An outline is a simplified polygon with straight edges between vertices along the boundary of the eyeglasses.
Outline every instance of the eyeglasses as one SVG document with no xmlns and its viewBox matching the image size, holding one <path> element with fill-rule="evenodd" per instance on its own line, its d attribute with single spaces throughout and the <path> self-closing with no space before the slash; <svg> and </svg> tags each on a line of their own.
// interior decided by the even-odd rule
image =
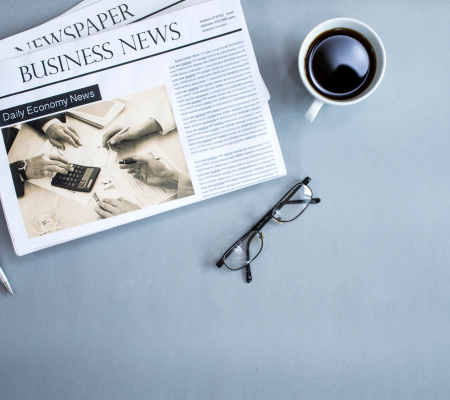
<svg viewBox="0 0 450 400">
<path fill-rule="evenodd" d="M 313 198 L 312 190 L 307 186 L 311 180 L 308 176 L 302 182 L 297 184 L 290 190 L 286 194 L 250 231 L 243 236 L 225 252 L 221 259 L 215 264 L 219 269 L 224 265 L 229 269 L 234 271 L 246 268 L 247 281 L 249 284 L 252 280 L 250 265 L 259 255 L 263 249 L 264 235 L 261 231 L 266 224 L 272 219 L 281 224 L 295 220 L 305 211 L 309 204 L 316 204 L 320 202 L 320 198 Z"/>
</svg>

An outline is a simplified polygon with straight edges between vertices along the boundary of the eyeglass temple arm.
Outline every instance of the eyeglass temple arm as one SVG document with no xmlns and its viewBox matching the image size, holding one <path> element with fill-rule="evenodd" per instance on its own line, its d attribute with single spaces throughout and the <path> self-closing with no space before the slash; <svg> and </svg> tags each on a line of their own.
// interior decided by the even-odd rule
<svg viewBox="0 0 450 400">
<path fill-rule="evenodd" d="M 314 198 L 310 200 L 311 205 L 312 204 L 316 204 L 320 203 L 321 199 L 319 198 Z M 310 183 L 311 179 L 312 178 L 306 177 L 301 183 L 304 185 L 308 185 Z"/>
<path fill-rule="evenodd" d="M 255 233 L 253 233 L 251 237 L 247 242 L 246 249 L 246 259 L 247 257 L 246 273 L 247 283 L 249 283 L 252 281 L 252 277 L 250 265 L 250 244 L 253 239 L 255 235 Z"/>
<path fill-rule="evenodd" d="M 300 184 L 296 185 L 297 187 L 295 191 L 291 189 L 292 191 L 289 197 L 285 200 L 280 202 L 277 206 L 281 208 L 282 207 L 287 204 L 302 204 L 306 203 L 313 204 L 317 204 L 321 202 L 320 198 L 314 198 L 310 200 L 290 200 L 297 192 L 303 185 L 308 187 L 307 185 L 312 180 L 308 177 L 307 176 Z"/>
<path fill-rule="evenodd" d="M 247 283 L 251 283 L 252 281 L 252 276 L 250 267 L 250 263 L 246 265 L 246 273 Z"/>
<path fill-rule="evenodd" d="M 284 204 L 300 204 L 305 203 L 316 204 L 320 203 L 321 199 L 319 198 L 314 198 L 310 200 L 293 200 L 285 201 Z"/>
</svg>

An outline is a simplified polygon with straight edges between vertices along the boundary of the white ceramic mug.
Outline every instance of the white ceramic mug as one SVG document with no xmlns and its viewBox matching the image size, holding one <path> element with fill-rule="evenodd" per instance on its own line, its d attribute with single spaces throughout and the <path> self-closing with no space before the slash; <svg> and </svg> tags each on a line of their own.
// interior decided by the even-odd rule
<svg viewBox="0 0 450 400">
<path fill-rule="evenodd" d="M 336 18 L 324 22 L 315 27 L 306 37 L 301 46 L 298 60 L 300 76 L 302 81 L 306 88 L 315 99 L 305 116 L 311 123 L 315 118 L 323 104 L 343 106 L 354 104 L 363 100 L 373 93 L 380 83 L 384 75 L 386 66 L 386 53 L 382 41 L 372 28 L 365 24 L 357 20 L 348 18 Z M 305 58 L 308 50 L 312 42 L 322 33 L 337 28 L 345 28 L 353 30 L 363 35 L 371 44 L 375 52 L 377 62 L 375 75 L 369 87 L 362 93 L 356 97 L 349 100 L 334 100 L 324 97 L 314 89 L 307 79 L 305 68 Z"/>
</svg>

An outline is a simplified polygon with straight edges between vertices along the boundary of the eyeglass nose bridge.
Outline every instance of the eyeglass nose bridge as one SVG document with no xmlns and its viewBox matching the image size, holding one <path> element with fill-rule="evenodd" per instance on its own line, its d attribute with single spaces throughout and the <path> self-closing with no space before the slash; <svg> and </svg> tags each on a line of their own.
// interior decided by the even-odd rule
<svg viewBox="0 0 450 400">
<path fill-rule="evenodd" d="M 278 223 L 282 225 L 284 224 L 284 223 L 278 220 L 274 217 L 272 217 L 273 220 Z"/>
</svg>

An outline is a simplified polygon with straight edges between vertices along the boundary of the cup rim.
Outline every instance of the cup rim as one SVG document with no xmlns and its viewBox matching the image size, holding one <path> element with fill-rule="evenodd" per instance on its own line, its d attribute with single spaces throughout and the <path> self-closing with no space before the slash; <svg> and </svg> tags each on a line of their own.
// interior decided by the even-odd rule
<svg viewBox="0 0 450 400">
<path fill-rule="evenodd" d="M 339 17 L 337 18 L 333 18 L 322 22 L 310 30 L 303 41 L 299 52 L 298 63 L 299 73 L 302 81 L 305 87 L 312 96 L 321 102 L 332 105 L 345 106 L 357 103 L 363 100 L 372 94 L 377 88 L 381 82 L 384 76 L 386 68 L 386 52 L 383 43 L 377 33 L 369 26 L 361 21 L 351 18 Z M 373 34 L 381 49 L 382 57 L 382 61 L 377 58 L 377 69 L 381 67 L 381 72 L 377 80 L 371 89 L 366 91 L 361 95 L 356 98 L 348 100 L 333 100 L 325 97 L 315 90 L 308 81 L 304 67 L 304 57 L 302 57 L 302 53 L 306 54 L 306 52 L 314 38 L 327 30 L 324 29 L 320 31 L 312 38 L 310 38 L 312 32 L 324 25 L 333 22 L 338 22 L 340 21 L 345 22 L 350 21 L 362 26 Z"/>
</svg>

